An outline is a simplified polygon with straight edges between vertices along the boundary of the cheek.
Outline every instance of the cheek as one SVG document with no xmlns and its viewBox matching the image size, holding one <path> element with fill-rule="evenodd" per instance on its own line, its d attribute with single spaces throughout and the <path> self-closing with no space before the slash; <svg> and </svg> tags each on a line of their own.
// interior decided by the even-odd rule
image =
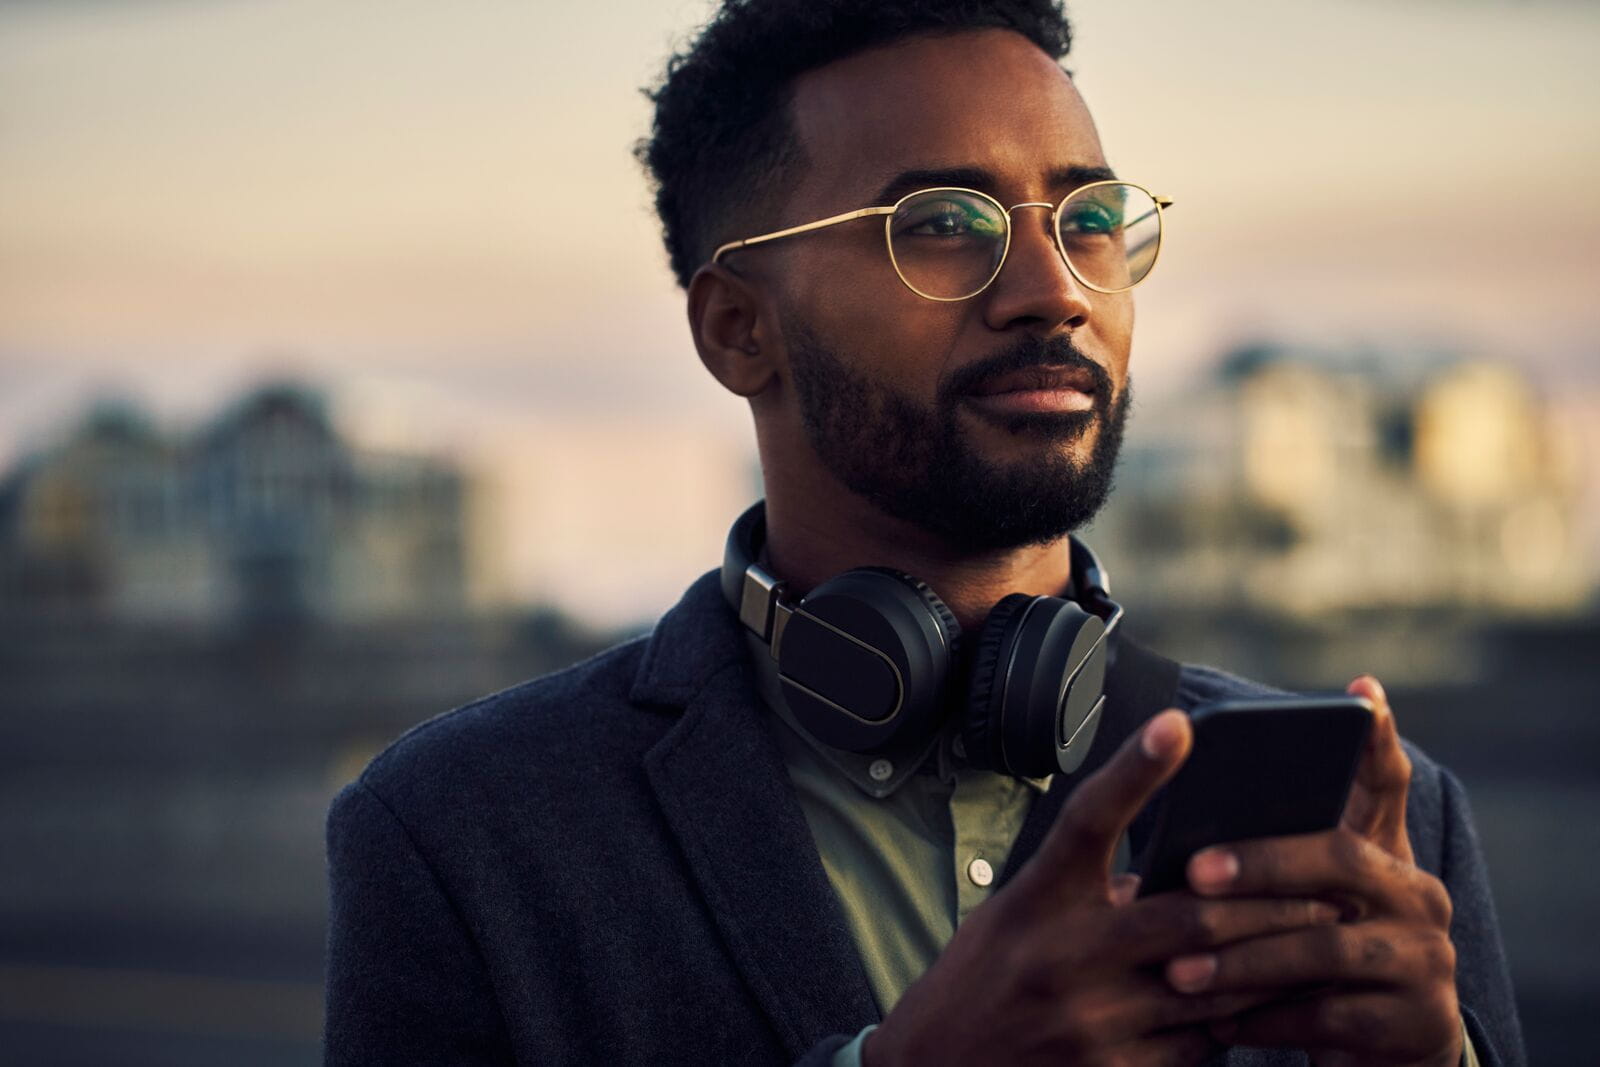
<svg viewBox="0 0 1600 1067">
<path fill-rule="evenodd" d="M 885 255 L 882 262 L 853 263 L 841 256 L 813 263 L 798 263 L 789 276 L 795 280 L 786 290 L 783 317 L 788 326 L 803 323 L 817 340 L 864 373 L 913 397 L 930 401 L 936 395 L 938 381 L 948 369 L 966 320 L 963 305 L 941 304 L 922 299 L 902 285 Z"/>
<path fill-rule="evenodd" d="M 1110 374 L 1119 387 L 1126 380 L 1130 358 L 1134 319 L 1134 305 L 1130 294 L 1117 294 L 1096 310 L 1094 331 L 1104 354 L 1103 358 Z"/>
</svg>

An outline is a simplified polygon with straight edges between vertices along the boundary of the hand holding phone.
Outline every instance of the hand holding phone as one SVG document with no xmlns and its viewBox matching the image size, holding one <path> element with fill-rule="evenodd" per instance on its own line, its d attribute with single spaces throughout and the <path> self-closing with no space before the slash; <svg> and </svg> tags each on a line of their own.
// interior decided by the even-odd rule
<svg viewBox="0 0 1600 1067">
<path fill-rule="evenodd" d="M 1188 857 L 1208 846 L 1253 838 L 1278 837 L 1332 829 L 1339 823 L 1373 718 L 1372 703 L 1360 695 L 1316 698 L 1275 698 L 1229 701 L 1204 706 L 1191 713 L 1195 744 L 1187 760 L 1168 787 L 1139 865 L 1141 897 L 1183 887 Z"/>
</svg>

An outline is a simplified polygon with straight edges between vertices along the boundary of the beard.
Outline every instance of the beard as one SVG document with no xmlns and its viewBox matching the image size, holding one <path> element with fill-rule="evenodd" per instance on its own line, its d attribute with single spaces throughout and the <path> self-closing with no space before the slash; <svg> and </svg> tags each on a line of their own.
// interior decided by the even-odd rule
<svg viewBox="0 0 1600 1067">
<path fill-rule="evenodd" d="M 994 356 L 958 370 L 940 381 L 933 408 L 926 408 L 893 387 L 858 372 L 807 329 L 789 329 L 791 365 L 809 443 L 834 478 L 886 514 L 910 522 L 963 554 L 1051 543 L 1089 522 L 1108 498 L 1131 400 L 1131 381 L 1116 397 L 1106 371 L 1064 338 L 1028 337 Z M 1086 412 L 1016 413 L 999 421 L 1008 434 L 1037 441 L 1039 454 L 1012 463 L 986 459 L 962 428 L 958 412 L 964 397 L 982 381 L 1010 372 L 1038 366 L 1080 368 L 1094 378 L 1093 404 Z M 1062 447 L 1084 437 L 1098 427 L 1089 456 L 1080 463 Z"/>
</svg>

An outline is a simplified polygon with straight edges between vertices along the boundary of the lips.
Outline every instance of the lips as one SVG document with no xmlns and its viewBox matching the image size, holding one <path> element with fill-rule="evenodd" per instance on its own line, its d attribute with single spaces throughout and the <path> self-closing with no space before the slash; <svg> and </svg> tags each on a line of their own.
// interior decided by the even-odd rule
<svg viewBox="0 0 1600 1067">
<path fill-rule="evenodd" d="M 1091 371 L 1078 367 L 1033 366 L 993 376 L 977 384 L 969 393 L 973 396 L 998 396 L 1003 394 L 1036 392 L 1045 393 L 1075 392 L 1091 396 L 1096 392 L 1096 377 Z"/>
</svg>

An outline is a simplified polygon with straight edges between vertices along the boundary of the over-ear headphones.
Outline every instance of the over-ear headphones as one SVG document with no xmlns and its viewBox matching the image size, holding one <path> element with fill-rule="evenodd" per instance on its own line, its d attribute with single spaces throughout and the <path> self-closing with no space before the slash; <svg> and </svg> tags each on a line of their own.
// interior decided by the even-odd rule
<svg viewBox="0 0 1600 1067">
<path fill-rule="evenodd" d="M 1075 538 L 1069 538 L 1075 597 L 1086 607 L 1060 597 L 1010 594 L 993 606 L 968 656 L 956 617 L 930 587 L 908 574 L 882 567 L 858 567 L 825 581 L 792 604 L 783 585 L 758 563 L 765 537 L 764 503 L 756 503 L 735 522 L 728 536 L 721 576 L 723 594 L 744 624 L 766 644 L 777 663 L 782 698 L 797 721 L 824 745 L 860 752 L 876 751 L 901 738 L 931 736 L 951 712 L 959 714 L 966 756 L 974 764 L 1012 775 L 1035 777 L 1076 770 L 1088 753 L 1101 716 L 1109 634 L 1121 621 L 1122 609 L 1110 598 L 1104 572 L 1090 549 Z"/>
</svg>

